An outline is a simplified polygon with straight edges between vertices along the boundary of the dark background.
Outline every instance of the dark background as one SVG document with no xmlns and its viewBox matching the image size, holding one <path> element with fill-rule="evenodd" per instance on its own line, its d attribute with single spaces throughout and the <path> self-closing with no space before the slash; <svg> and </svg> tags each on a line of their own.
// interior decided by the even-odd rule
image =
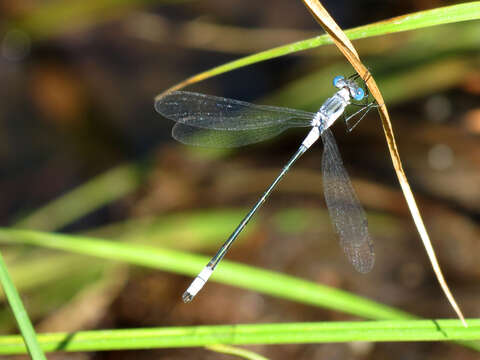
<svg viewBox="0 0 480 360">
<path fill-rule="evenodd" d="M 99 231 L 106 226 L 144 218 L 167 219 L 230 209 L 245 209 L 254 202 L 298 146 L 306 131 L 296 129 L 271 141 L 226 152 L 205 152 L 175 143 L 170 136 L 171 122 L 154 113 L 153 97 L 189 76 L 246 55 L 323 33 L 301 1 L 145 1 L 26 1 L 4 0 L 0 2 L 1 23 L 0 90 L 0 220 L 3 226 L 12 226 L 37 209 L 119 164 L 132 163 L 141 168 L 136 190 L 55 230 L 63 232 Z M 451 289 L 467 317 L 479 317 L 479 267 L 477 262 L 480 209 L 480 119 L 479 22 L 468 22 L 357 41 L 358 51 L 385 93 L 404 166 Z M 299 161 L 264 207 L 254 227 L 226 257 L 337 287 L 427 318 L 455 317 L 434 277 L 397 182 L 377 114 L 373 112 L 350 134 L 341 121 L 333 127 L 346 165 L 369 218 L 370 230 L 375 239 L 377 263 L 370 275 L 357 274 L 344 259 L 326 214 L 320 180 L 321 145 L 317 145 Z M 190 278 L 138 268 L 108 270 L 99 261 L 83 257 L 81 263 L 66 265 L 74 278 L 91 260 L 99 270 L 77 282 L 59 278 L 22 291 L 31 315 L 41 331 L 246 323 L 349 320 L 349 316 L 210 282 L 192 305 L 181 305 L 179 298 Z M 191 86 L 191 90 L 254 102 L 316 110 L 332 91 L 331 80 L 338 73 L 351 74 L 353 70 L 331 45 L 249 66 Z M 457 345 L 434 343 L 398 344 L 352 344 L 257 346 L 249 348 L 271 359 L 472 359 L 478 355 Z M 343 1 L 323 2 L 342 28 L 349 28 L 412 12 L 453 4 L 447 1 Z M 49 358 L 136 359 L 228 359 L 232 357 L 197 348 L 84 354 L 49 355 Z M 86 322 L 78 302 L 97 282 L 107 279 L 112 283 L 89 299 L 89 309 L 95 313 Z M 184 236 L 177 246 L 211 255 L 220 242 L 192 246 Z M 38 258 L 64 256 L 47 251 L 22 248 L 22 256 Z M 4 310 L 2 332 L 16 332 L 12 319 Z M 10 248 L 9 263 L 15 266 L 19 250 Z M 162 236 L 157 245 L 177 242 Z M 214 215 L 205 226 L 219 227 Z M 296 220 L 291 211 L 297 209 L 303 215 Z"/>
</svg>

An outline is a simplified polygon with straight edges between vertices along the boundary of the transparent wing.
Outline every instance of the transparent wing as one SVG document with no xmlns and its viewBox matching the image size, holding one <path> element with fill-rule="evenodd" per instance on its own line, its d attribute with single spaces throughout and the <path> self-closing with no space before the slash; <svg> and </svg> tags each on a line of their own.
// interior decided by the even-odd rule
<svg viewBox="0 0 480 360">
<path fill-rule="evenodd" d="M 236 131 L 218 130 L 207 129 L 186 125 L 182 123 L 176 123 L 172 130 L 172 135 L 174 139 L 185 144 L 190 145 L 203 146 L 217 148 L 221 148 L 238 147 L 266 140 L 279 134 L 289 127 L 284 124 L 279 124 L 269 127 L 252 130 L 240 130 Z"/>
<path fill-rule="evenodd" d="M 347 257 L 357 271 L 364 273 L 368 272 L 373 268 L 375 257 L 373 245 L 368 229 L 367 219 L 364 211 L 355 193 L 343 163 L 334 137 L 329 128 L 322 133 L 322 138 L 324 145 L 324 152 L 322 160 L 323 183 L 325 199 L 330 216 L 337 232 L 340 238 L 340 243 Z"/>
<path fill-rule="evenodd" d="M 293 109 L 253 104 L 236 100 L 190 92 L 179 91 L 170 93 L 157 99 L 155 103 L 155 107 L 158 113 L 178 123 L 205 129 L 222 130 L 250 130 L 264 128 L 269 128 L 275 125 L 284 124 L 284 129 L 291 127 L 306 127 L 310 125 L 314 115 L 313 113 Z"/>
</svg>

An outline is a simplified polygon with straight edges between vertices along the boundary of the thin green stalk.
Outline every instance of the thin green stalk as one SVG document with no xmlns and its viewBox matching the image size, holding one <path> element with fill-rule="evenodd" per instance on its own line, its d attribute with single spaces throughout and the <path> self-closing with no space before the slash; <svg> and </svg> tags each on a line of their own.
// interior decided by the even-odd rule
<svg viewBox="0 0 480 360">
<path fill-rule="evenodd" d="M 23 348 L 28 350 L 28 352 L 33 360 L 46 360 L 45 356 L 39 344 L 33 327 L 19 295 L 10 277 L 5 263 L 0 252 L 0 281 L 19 328 L 22 334 L 23 339 L 19 337 L 21 339 Z"/>
<path fill-rule="evenodd" d="M 268 360 L 268 359 L 262 356 L 251 351 L 223 344 L 214 344 L 212 345 L 208 345 L 205 347 L 209 350 L 216 352 L 232 355 L 246 359 L 251 360 Z"/>
<path fill-rule="evenodd" d="M 440 25 L 465 21 L 480 19 L 480 1 L 471 2 L 408 14 L 383 21 L 354 28 L 345 31 L 345 33 L 350 40 L 360 39 L 418 29 Z M 182 88 L 190 84 L 204 80 L 233 70 L 264 61 L 333 43 L 331 37 L 327 34 L 277 47 L 238 59 L 213 68 L 193 76 L 170 88 L 169 90 Z M 164 95 L 161 92 L 157 97 Z"/>
<path fill-rule="evenodd" d="M 468 319 L 469 328 L 464 328 L 458 320 L 403 320 L 351 322 L 262 324 L 178 327 L 88 331 L 72 333 L 56 333 L 39 335 L 39 340 L 44 350 L 49 352 L 58 351 L 88 351 L 188 347 L 208 346 L 218 344 L 242 345 L 267 344 L 321 343 L 360 341 L 382 342 L 429 341 L 475 340 L 480 340 L 480 319 Z M 25 352 L 25 346 L 19 336 L 2 336 L 0 340 L 0 354 L 20 354 Z"/>
</svg>

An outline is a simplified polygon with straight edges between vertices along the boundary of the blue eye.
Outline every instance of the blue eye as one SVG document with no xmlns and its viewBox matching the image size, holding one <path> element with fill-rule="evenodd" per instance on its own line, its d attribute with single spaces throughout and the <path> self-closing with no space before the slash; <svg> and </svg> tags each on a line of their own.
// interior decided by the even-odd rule
<svg viewBox="0 0 480 360">
<path fill-rule="evenodd" d="M 359 101 L 363 99 L 365 95 L 364 90 L 361 88 L 357 88 L 353 97 L 356 101 Z"/>
<path fill-rule="evenodd" d="M 344 81 L 344 76 L 339 75 L 337 76 L 333 79 L 333 85 L 336 87 L 340 87 L 339 84 L 340 81 Z"/>
</svg>

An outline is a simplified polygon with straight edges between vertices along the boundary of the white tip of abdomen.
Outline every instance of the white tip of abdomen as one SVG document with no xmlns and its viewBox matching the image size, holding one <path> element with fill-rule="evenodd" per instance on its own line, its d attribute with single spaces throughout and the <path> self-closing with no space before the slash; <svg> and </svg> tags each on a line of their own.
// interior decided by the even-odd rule
<svg viewBox="0 0 480 360">
<path fill-rule="evenodd" d="M 182 296 L 183 301 L 186 303 L 190 302 L 203 287 L 208 280 L 214 270 L 210 267 L 206 266 L 200 273 L 193 281 L 188 288 L 184 293 Z"/>
</svg>

